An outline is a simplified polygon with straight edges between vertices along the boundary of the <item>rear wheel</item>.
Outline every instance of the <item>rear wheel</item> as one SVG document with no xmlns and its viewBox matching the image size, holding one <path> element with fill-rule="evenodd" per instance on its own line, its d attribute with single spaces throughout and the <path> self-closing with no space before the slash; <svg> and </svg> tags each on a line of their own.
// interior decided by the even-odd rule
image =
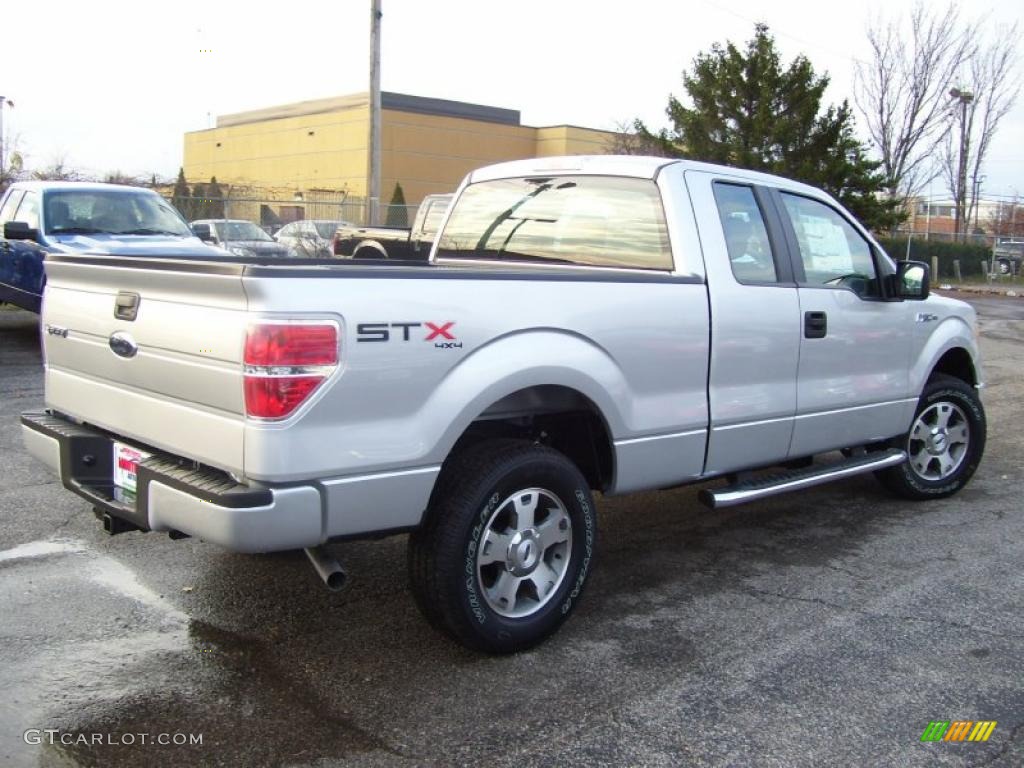
<svg viewBox="0 0 1024 768">
<path fill-rule="evenodd" d="M 1012 271 L 1011 263 L 1007 260 L 1001 259 L 996 262 L 996 270 L 998 274 L 1003 275 L 1010 275 Z"/>
<path fill-rule="evenodd" d="M 977 468 L 983 454 L 986 437 L 986 420 L 982 405 L 975 389 L 961 380 L 944 374 L 936 374 L 928 382 L 920 399 L 909 434 L 895 440 L 895 444 L 907 452 L 908 462 L 880 471 L 877 476 L 884 486 L 900 496 L 917 500 L 950 496 L 965 486 Z"/>
<path fill-rule="evenodd" d="M 471 648 L 506 654 L 531 647 L 555 631 L 571 612 L 580 597 L 592 563 L 596 534 L 596 521 L 590 489 L 576 466 L 558 451 L 521 440 L 491 440 L 474 445 L 447 465 L 424 525 L 409 537 L 409 573 L 415 600 L 429 622 Z"/>
</svg>

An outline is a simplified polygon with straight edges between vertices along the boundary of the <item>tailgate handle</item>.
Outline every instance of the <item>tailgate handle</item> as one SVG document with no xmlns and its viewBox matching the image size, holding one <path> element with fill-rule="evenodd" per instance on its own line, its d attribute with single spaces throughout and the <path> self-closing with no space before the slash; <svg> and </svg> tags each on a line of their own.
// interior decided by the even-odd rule
<svg viewBox="0 0 1024 768">
<path fill-rule="evenodd" d="M 123 320 L 134 321 L 137 316 L 139 305 L 141 300 L 139 294 L 126 292 L 119 292 L 116 297 L 114 314 L 115 318 Z"/>
</svg>

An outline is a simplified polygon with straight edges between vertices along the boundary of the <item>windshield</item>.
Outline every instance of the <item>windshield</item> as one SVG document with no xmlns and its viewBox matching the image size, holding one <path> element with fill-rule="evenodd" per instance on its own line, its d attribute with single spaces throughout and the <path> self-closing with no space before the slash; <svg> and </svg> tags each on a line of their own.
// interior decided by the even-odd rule
<svg viewBox="0 0 1024 768">
<path fill-rule="evenodd" d="M 218 221 L 213 224 L 218 237 L 222 241 L 273 241 L 271 237 L 254 223 L 246 221 Z"/>
<path fill-rule="evenodd" d="M 60 189 L 44 191 L 45 230 L 46 234 L 117 234 L 193 236 L 187 224 L 175 208 L 157 194 L 148 190 L 94 189 Z"/>
</svg>

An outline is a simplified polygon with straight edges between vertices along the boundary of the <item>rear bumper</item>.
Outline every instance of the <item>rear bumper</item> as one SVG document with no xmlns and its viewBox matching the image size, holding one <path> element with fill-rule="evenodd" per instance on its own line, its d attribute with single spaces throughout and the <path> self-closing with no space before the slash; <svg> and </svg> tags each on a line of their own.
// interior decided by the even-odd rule
<svg viewBox="0 0 1024 768">
<path fill-rule="evenodd" d="M 240 552 L 261 552 L 311 547 L 326 541 L 321 494 L 317 487 L 306 485 L 266 488 L 241 485 L 217 470 L 187 467 L 184 461 L 157 453 L 137 465 L 137 492 L 133 501 L 118 496 L 113 485 L 113 435 L 49 413 L 28 413 L 21 416 L 23 439 L 27 452 L 54 469 L 65 488 L 88 500 L 95 508 L 145 530 L 182 532 Z"/>
</svg>

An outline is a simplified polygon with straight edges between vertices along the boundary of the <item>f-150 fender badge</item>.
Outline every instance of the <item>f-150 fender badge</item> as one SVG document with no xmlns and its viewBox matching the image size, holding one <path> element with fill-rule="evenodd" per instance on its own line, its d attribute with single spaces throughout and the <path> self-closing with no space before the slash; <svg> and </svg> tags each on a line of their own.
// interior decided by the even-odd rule
<svg viewBox="0 0 1024 768">
<path fill-rule="evenodd" d="M 46 324 L 46 331 L 49 335 L 56 336 L 63 338 L 67 338 L 70 329 L 62 327 Z"/>
<path fill-rule="evenodd" d="M 939 319 L 937 315 L 929 313 L 919 312 L 921 313 L 917 313 L 916 320 L 919 323 L 933 322 Z"/>
<path fill-rule="evenodd" d="M 109 337 L 109 348 L 117 355 L 124 358 L 132 358 L 138 353 L 138 346 L 129 334 L 122 332 L 116 332 Z"/>
</svg>

